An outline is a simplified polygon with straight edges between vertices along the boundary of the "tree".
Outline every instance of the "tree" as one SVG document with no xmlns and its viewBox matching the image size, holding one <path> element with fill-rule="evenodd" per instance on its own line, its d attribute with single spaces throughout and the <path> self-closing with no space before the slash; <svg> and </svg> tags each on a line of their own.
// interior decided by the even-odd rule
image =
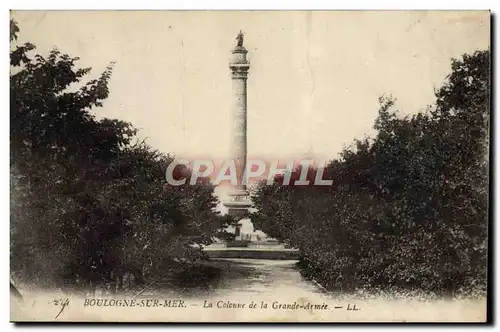
<svg viewBox="0 0 500 332">
<path fill-rule="evenodd" d="M 34 53 L 35 46 L 29 43 L 16 46 L 18 26 L 11 20 L 11 121 L 11 269 L 14 276 L 42 287 L 60 284 L 61 280 L 93 286 L 104 283 L 117 283 L 113 288 L 119 288 L 124 273 L 133 271 L 139 280 L 180 260 L 186 264 L 204 257 L 198 245 L 209 243 L 227 222 L 214 211 L 216 201 L 212 187 L 202 178 L 196 186 L 178 188 L 165 186 L 165 169 L 174 158 L 161 153 L 135 139 L 136 131 L 131 124 L 115 119 L 97 120 L 91 111 L 102 106 L 109 93 L 107 85 L 113 68 L 113 63 L 96 79 L 83 82 L 92 69 L 77 67 L 77 59 L 53 49 L 46 58 Z"/>
<path fill-rule="evenodd" d="M 10 98 L 11 152 L 11 190 L 12 268 L 22 272 L 25 278 L 40 278 L 48 266 L 57 273 L 62 273 L 73 258 L 72 252 L 78 241 L 79 225 L 73 219 L 76 210 L 89 217 L 98 209 L 92 197 L 82 201 L 78 195 L 98 179 L 106 163 L 113 159 L 123 146 L 128 144 L 135 131 L 128 123 L 108 120 L 97 121 L 89 111 L 93 107 L 101 106 L 108 93 L 107 84 L 111 74 L 111 65 L 97 80 L 90 80 L 74 93 L 67 90 L 71 85 L 78 83 L 90 72 L 90 68 L 75 69 L 77 58 L 72 58 L 53 49 L 46 58 L 38 54 L 31 56 L 36 47 L 28 42 L 22 45 L 14 45 L 11 54 Z M 11 20 L 11 41 L 17 41 L 17 24 Z M 85 260 L 87 266 L 93 266 L 90 258 Z M 82 202 L 89 208 L 86 212 Z"/>
<path fill-rule="evenodd" d="M 452 71 L 443 87 L 437 91 L 435 107 L 411 117 L 398 117 L 392 97 L 380 98 L 379 115 L 374 124 L 377 134 L 372 139 L 358 140 L 328 165 L 328 177 L 334 181 L 333 186 L 326 192 L 324 188 L 308 188 L 289 186 L 260 186 L 253 198 L 258 211 L 253 217 L 263 231 L 298 248 L 302 256 L 300 266 L 306 275 L 318 280 L 330 289 L 352 290 L 358 288 L 377 290 L 381 288 L 399 291 L 417 291 L 452 294 L 475 291 L 484 291 L 486 286 L 486 251 L 488 203 L 489 65 L 489 51 L 479 51 L 452 62 Z"/>
</svg>

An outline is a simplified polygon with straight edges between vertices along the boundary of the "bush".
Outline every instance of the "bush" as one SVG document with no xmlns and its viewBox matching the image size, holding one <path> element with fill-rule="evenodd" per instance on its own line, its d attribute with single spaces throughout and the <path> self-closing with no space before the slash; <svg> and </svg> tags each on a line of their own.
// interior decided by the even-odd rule
<svg viewBox="0 0 500 332">
<path fill-rule="evenodd" d="M 165 186 L 165 170 L 174 157 L 155 151 L 144 143 L 135 141 L 136 131 L 131 124 L 112 119 L 97 120 L 90 110 L 102 106 L 109 93 L 107 86 L 113 69 L 112 63 L 98 79 L 82 82 L 91 68 L 76 69 L 77 58 L 72 58 L 54 48 L 46 58 L 38 54 L 32 56 L 36 46 L 28 43 L 20 45 L 16 44 L 18 28 L 16 23 L 11 21 L 10 127 L 11 170 L 11 276 L 18 281 L 34 284 L 40 288 L 57 287 L 63 284 L 95 287 L 99 284 L 114 284 L 112 288 L 120 288 L 123 275 L 133 273 L 137 281 L 152 275 L 179 260 L 186 266 L 205 257 L 198 245 L 211 243 L 213 237 L 220 234 L 228 220 L 214 211 L 217 201 L 206 179 L 199 179 L 197 186 L 177 187 Z M 82 87 L 77 90 L 69 88 L 75 84 Z M 179 171 L 189 177 L 189 169 Z"/>
<path fill-rule="evenodd" d="M 302 257 L 299 265 L 305 274 L 332 290 L 351 291 L 358 289 L 394 290 L 399 292 L 422 291 L 430 294 L 455 295 L 486 290 L 488 196 L 489 74 L 489 51 L 479 51 L 452 62 L 452 72 L 444 86 L 436 94 L 436 105 L 427 111 L 410 117 L 398 118 L 392 98 L 380 98 L 381 105 L 375 125 L 377 133 L 374 138 L 355 141 L 352 147 L 343 151 L 341 158 L 331 161 L 326 172 L 334 184 L 331 188 L 272 185 L 262 184 L 256 191 L 253 198 L 257 212 L 252 217 L 259 229 L 299 249 Z M 298 177 L 301 169 L 296 169 L 292 177 Z"/>
</svg>

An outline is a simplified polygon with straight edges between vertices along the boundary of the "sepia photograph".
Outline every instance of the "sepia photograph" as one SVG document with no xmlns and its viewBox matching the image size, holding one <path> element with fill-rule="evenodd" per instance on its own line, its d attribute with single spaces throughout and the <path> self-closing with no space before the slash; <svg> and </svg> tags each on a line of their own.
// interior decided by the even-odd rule
<svg viewBox="0 0 500 332">
<path fill-rule="evenodd" d="M 237 323 L 352 323 L 451 322 L 486 323 L 488 315 L 488 294 L 490 195 L 491 79 L 491 11 L 414 10 L 388 11 L 274 11 L 160 10 L 154 11 L 12 10 L 10 16 L 10 322 Z"/>
</svg>

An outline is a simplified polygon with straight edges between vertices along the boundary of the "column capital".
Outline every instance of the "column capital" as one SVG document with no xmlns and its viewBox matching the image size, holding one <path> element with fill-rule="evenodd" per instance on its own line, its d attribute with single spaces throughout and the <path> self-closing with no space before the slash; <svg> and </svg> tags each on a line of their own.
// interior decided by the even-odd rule
<svg viewBox="0 0 500 332">
<path fill-rule="evenodd" d="M 245 47 L 241 46 L 236 46 L 231 52 L 234 54 L 240 53 L 241 54 L 247 54 L 248 52 Z"/>
</svg>

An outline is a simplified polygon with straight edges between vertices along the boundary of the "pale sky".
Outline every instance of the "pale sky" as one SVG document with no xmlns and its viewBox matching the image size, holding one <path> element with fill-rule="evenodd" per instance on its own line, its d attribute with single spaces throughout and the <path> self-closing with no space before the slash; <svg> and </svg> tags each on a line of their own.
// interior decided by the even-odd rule
<svg viewBox="0 0 500 332">
<path fill-rule="evenodd" d="M 33 42 L 43 56 L 56 45 L 61 52 L 80 57 L 79 66 L 93 66 L 93 76 L 98 76 L 111 61 L 117 61 L 110 83 L 110 97 L 96 113 L 100 117 L 117 118 L 132 122 L 152 146 L 164 152 L 187 158 L 203 157 L 217 159 L 226 157 L 229 149 L 230 108 L 232 95 L 228 63 L 237 33 L 243 29 L 251 67 L 248 82 L 248 155 L 272 159 L 299 157 L 308 152 L 332 158 L 355 139 L 371 133 L 378 108 L 378 98 L 383 94 L 391 94 L 398 99 L 397 105 L 404 114 L 418 112 L 434 101 L 433 88 L 441 85 L 450 70 L 450 58 L 489 47 L 490 29 L 489 12 L 320 12 L 260 11 L 214 12 L 205 11 L 195 12 L 90 12 L 17 12 L 13 14 L 20 27 L 19 42 Z"/>
</svg>

